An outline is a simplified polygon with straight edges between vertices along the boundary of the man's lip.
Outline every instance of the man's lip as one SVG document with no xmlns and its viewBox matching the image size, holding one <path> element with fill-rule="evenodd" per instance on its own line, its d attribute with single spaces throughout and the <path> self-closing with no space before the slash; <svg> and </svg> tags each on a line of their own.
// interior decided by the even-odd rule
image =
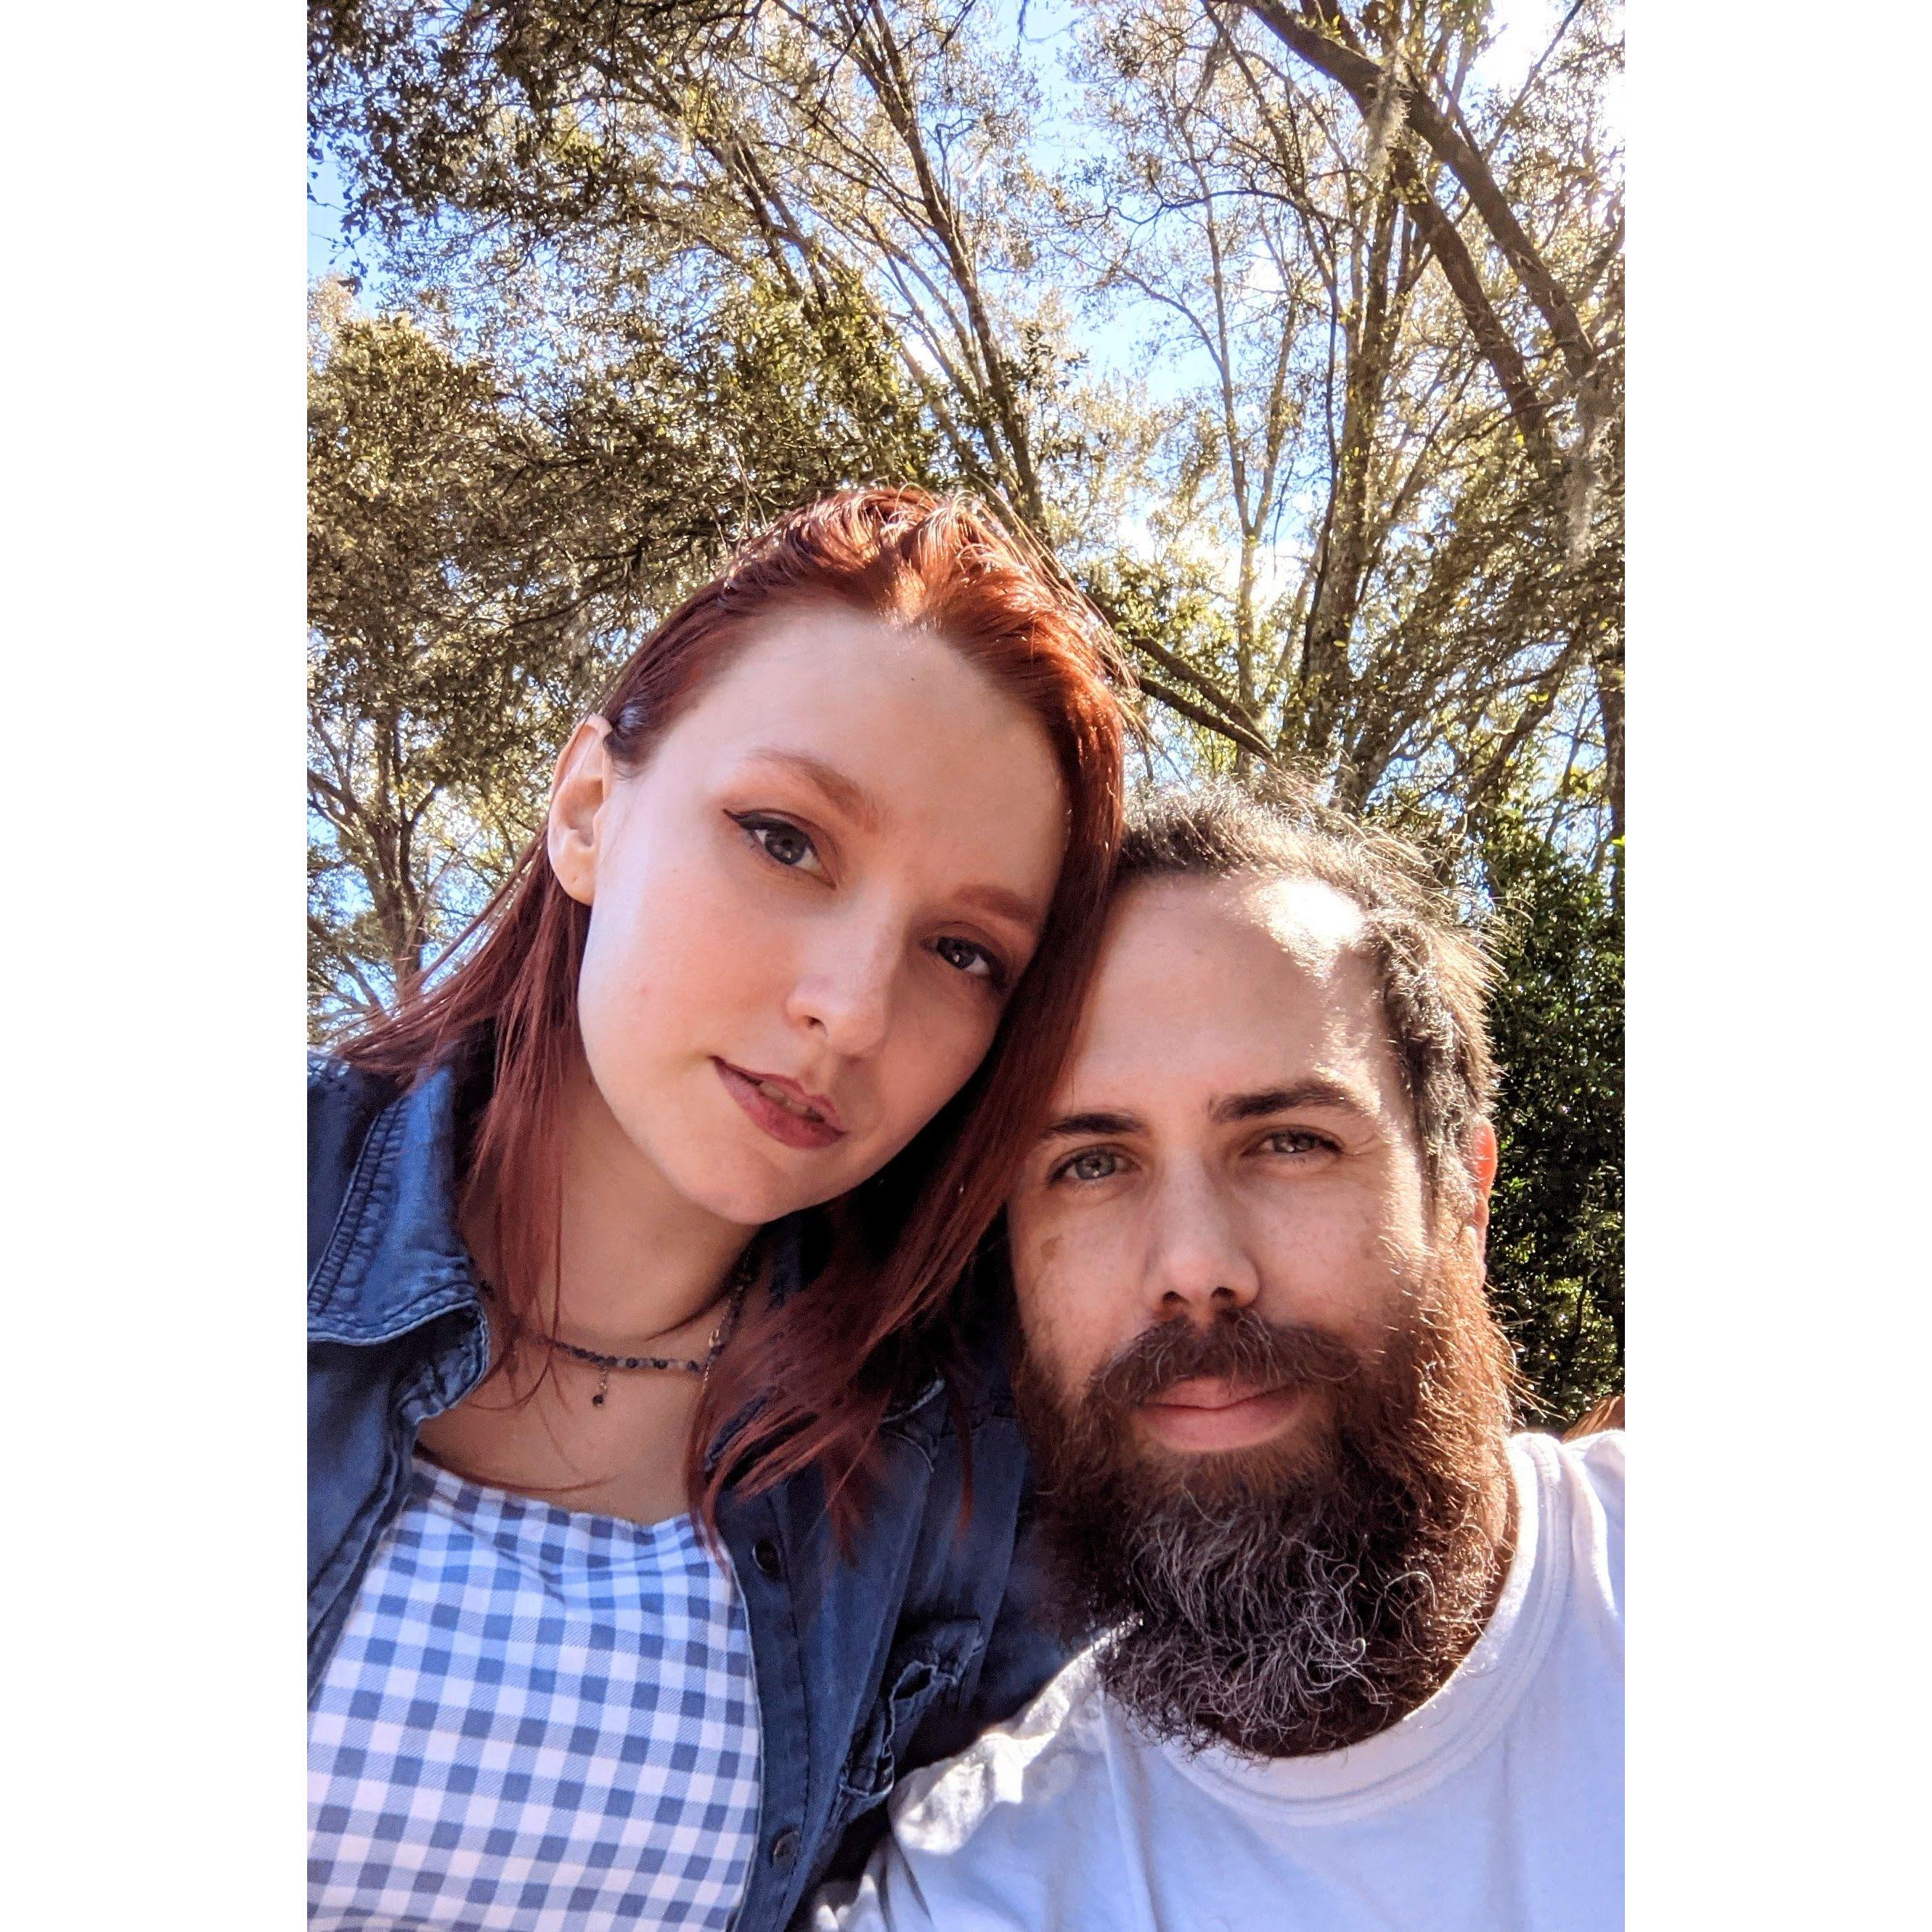
<svg viewBox="0 0 1932 1932">
<path fill-rule="evenodd" d="M 1229 1452 L 1257 1448 L 1293 1424 L 1303 1412 L 1306 1391 L 1289 1385 L 1264 1388 L 1231 1383 L 1218 1378 L 1198 1378 L 1172 1384 L 1139 1406 L 1141 1425 L 1166 1448 L 1184 1453 Z"/>
<path fill-rule="evenodd" d="M 1185 1378 L 1170 1384 L 1146 1400 L 1148 1405 L 1204 1410 L 1228 1408 L 1276 1392 L 1278 1385 L 1258 1385 L 1234 1383 L 1222 1378 L 1198 1377 Z"/>
</svg>

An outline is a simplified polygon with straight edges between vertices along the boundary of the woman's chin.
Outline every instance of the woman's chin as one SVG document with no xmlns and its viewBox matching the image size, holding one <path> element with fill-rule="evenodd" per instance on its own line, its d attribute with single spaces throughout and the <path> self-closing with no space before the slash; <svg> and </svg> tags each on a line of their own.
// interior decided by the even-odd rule
<svg viewBox="0 0 1932 1932">
<path fill-rule="evenodd" d="M 759 1152 L 728 1148 L 703 1150 L 692 1144 L 678 1162 L 666 1165 L 666 1178 L 690 1202 L 721 1220 L 749 1228 L 763 1226 L 836 1198 L 855 1184 L 843 1171 L 818 1175 L 784 1172 L 782 1161 L 773 1161 Z"/>
</svg>

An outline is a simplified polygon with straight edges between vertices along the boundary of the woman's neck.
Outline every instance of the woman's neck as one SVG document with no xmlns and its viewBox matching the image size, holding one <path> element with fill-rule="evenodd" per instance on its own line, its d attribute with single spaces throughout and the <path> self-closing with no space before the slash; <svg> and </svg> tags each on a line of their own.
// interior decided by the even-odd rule
<svg viewBox="0 0 1932 1932">
<path fill-rule="evenodd" d="M 539 1316 L 547 1329 L 578 1345 L 613 1354 L 652 1352 L 650 1345 L 701 1322 L 714 1311 L 739 1257 L 756 1230 L 721 1219 L 676 1192 L 624 1132 L 580 1059 L 566 1094 L 560 1126 L 561 1252 L 538 1290 Z"/>
</svg>

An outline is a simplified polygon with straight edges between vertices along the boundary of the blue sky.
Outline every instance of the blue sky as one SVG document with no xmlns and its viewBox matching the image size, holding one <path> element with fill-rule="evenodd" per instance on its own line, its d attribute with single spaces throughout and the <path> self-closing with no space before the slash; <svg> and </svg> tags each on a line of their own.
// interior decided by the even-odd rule
<svg viewBox="0 0 1932 1932">
<path fill-rule="evenodd" d="M 350 268 L 339 225 L 342 188 L 332 157 L 326 153 L 320 167 L 310 170 L 307 215 L 307 273 L 310 280 Z"/>
</svg>

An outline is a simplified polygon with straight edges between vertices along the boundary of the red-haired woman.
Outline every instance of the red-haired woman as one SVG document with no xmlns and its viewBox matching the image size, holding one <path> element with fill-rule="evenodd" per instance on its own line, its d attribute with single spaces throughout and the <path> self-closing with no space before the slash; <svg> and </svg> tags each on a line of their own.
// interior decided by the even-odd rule
<svg viewBox="0 0 1932 1932">
<path fill-rule="evenodd" d="M 1095 629 L 1048 571 L 967 500 L 856 489 L 798 512 L 742 551 L 642 646 L 559 760 L 548 824 L 462 953 L 397 1012 L 310 1070 L 310 1922 L 327 1926 L 778 1928 L 898 1774 L 1014 1708 L 1058 1660 L 1011 1604 L 1026 1574 L 1012 1559 L 1025 1475 L 993 1316 L 956 1294 L 1062 1058 L 1096 939 L 1120 820 L 1121 725 Z"/>
</svg>

